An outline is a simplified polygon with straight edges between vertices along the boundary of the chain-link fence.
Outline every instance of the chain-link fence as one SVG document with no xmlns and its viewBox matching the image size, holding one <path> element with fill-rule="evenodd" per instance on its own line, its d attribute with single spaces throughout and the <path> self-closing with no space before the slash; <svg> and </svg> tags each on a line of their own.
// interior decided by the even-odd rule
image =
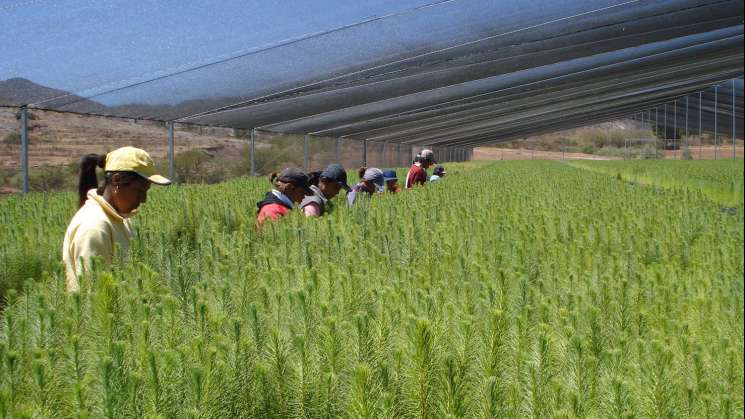
<svg viewBox="0 0 745 419">
<path fill-rule="evenodd" d="M 312 170 L 321 170 L 331 163 L 340 163 L 350 171 L 362 166 L 385 168 L 407 167 L 422 148 L 432 149 L 438 162 L 459 161 L 470 159 L 470 149 L 455 147 L 445 147 L 359 140 L 355 139 L 279 133 L 260 129 L 248 130 L 126 118 L 110 117 L 14 107 L 0 107 L 0 193 L 9 194 L 24 191 L 26 182 L 28 191 L 72 190 L 76 187 L 80 158 L 87 154 L 104 154 L 122 146 L 133 146 L 145 149 L 153 158 L 159 171 L 179 183 L 215 183 L 241 176 L 263 176 L 291 166 Z M 26 170 L 23 164 L 24 158 L 29 162 Z M 25 147 L 22 140 L 25 133 L 27 139 Z"/>
</svg>

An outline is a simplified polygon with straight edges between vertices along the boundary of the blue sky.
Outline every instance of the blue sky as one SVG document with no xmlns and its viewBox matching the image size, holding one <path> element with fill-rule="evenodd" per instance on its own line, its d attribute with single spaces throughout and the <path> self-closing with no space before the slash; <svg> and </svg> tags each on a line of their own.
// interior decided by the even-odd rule
<svg viewBox="0 0 745 419">
<path fill-rule="evenodd" d="M 0 27 L 4 31 L 0 45 L 0 80 L 20 76 L 43 85 L 68 91 L 110 105 L 129 103 L 174 103 L 195 99 L 223 97 L 257 98 L 265 94 L 297 87 L 309 81 L 320 80 L 404 56 L 448 47 L 499 33 L 528 27 L 555 19 L 625 1 L 625 0 L 287 0 L 280 1 L 196 0 L 0 0 Z M 397 16 L 280 48 L 263 50 L 269 46 L 393 13 Z M 99 94 L 252 52 L 263 51 L 242 59 L 104 95 Z"/>
<path fill-rule="evenodd" d="M 4 33 L 0 49 L 0 80 L 15 77 L 23 77 L 44 85 L 80 93 L 105 85 L 116 86 L 133 81 L 139 81 L 235 55 L 277 42 L 359 21 L 369 17 L 383 15 L 408 9 L 431 2 L 427 0 L 380 0 L 363 2 L 339 0 L 240 1 L 236 0 L 211 1 L 201 0 L 56 0 L 7 0 L 0 3 L 0 25 Z"/>
</svg>

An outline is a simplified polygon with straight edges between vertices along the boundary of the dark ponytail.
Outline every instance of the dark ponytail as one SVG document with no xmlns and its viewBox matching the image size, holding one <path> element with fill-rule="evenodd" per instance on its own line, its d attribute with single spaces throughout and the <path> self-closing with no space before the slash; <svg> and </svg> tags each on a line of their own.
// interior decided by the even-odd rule
<svg viewBox="0 0 745 419">
<path fill-rule="evenodd" d="M 358 176 L 361 181 L 364 176 L 364 172 L 365 173 L 367 169 L 368 168 L 363 166 L 358 169 Z"/>
<path fill-rule="evenodd" d="M 315 171 L 307 173 L 307 175 L 309 179 L 309 183 L 312 185 L 318 186 L 319 182 L 321 179 L 321 175 L 322 171 Z"/>
<path fill-rule="evenodd" d="M 96 172 L 96 167 L 104 168 L 106 156 L 105 155 L 91 154 L 81 157 L 80 166 L 78 187 L 79 201 L 79 207 L 83 206 L 87 198 L 87 192 L 91 189 L 98 188 L 98 184 Z"/>
</svg>

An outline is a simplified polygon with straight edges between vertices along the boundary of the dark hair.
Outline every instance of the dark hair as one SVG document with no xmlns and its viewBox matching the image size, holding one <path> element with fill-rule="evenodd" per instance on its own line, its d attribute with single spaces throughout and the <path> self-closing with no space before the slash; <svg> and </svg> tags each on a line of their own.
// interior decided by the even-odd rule
<svg viewBox="0 0 745 419">
<path fill-rule="evenodd" d="M 274 172 L 272 172 L 269 176 L 269 181 L 274 185 L 276 185 L 276 181 L 278 177 L 278 173 Z"/>
<path fill-rule="evenodd" d="M 125 171 L 109 171 L 105 172 L 104 182 L 99 188 L 96 171 L 96 167 L 105 168 L 105 155 L 89 154 L 81 158 L 79 180 L 78 186 L 79 202 L 79 207 L 82 207 L 87 199 L 87 192 L 91 189 L 97 189 L 98 195 L 102 195 L 106 186 L 112 184 L 112 179 L 115 174 L 120 174 L 118 185 L 126 185 L 145 178 L 135 172 Z"/>
<path fill-rule="evenodd" d="M 364 172 L 365 173 L 367 169 L 368 168 L 363 166 L 359 168 L 357 174 L 358 172 L 358 176 L 361 180 L 364 176 Z"/>
<path fill-rule="evenodd" d="M 79 201 L 79 207 L 83 206 L 87 198 L 87 194 L 88 190 L 98 188 L 98 183 L 96 171 L 96 167 L 104 168 L 106 155 L 89 154 L 82 157 L 80 161 L 80 166 L 78 187 Z"/>
<path fill-rule="evenodd" d="M 312 185 L 318 186 L 319 182 L 322 178 L 321 173 L 322 175 L 322 171 L 315 171 L 307 173 L 307 175 L 309 179 L 309 183 Z"/>
</svg>

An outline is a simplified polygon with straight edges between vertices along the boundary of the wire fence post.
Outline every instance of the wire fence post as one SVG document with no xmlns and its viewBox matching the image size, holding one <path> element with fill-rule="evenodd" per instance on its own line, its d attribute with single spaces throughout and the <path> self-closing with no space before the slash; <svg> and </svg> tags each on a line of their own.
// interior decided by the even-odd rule
<svg viewBox="0 0 745 419">
<path fill-rule="evenodd" d="M 250 132 L 250 170 L 251 176 L 256 176 L 255 153 L 255 144 L 256 130 L 254 127 Z"/>
<path fill-rule="evenodd" d="M 732 143 L 733 147 L 732 154 L 732 158 L 736 160 L 736 116 L 735 118 L 736 112 L 736 98 L 735 91 L 736 87 L 735 83 L 735 79 L 732 79 Z"/>
<path fill-rule="evenodd" d="M 175 160 L 174 129 L 174 122 L 170 121 L 168 124 L 168 166 L 169 176 L 172 181 L 176 181 L 175 172 Z"/>
<path fill-rule="evenodd" d="M 336 140 L 335 151 L 336 162 L 337 164 L 341 164 L 341 138 L 337 138 Z"/>
<path fill-rule="evenodd" d="M 362 165 L 363 167 L 367 167 L 367 162 L 368 146 L 368 142 L 365 138 L 365 140 L 363 140 L 363 160 Z"/>
<path fill-rule="evenodd" d="M 305 134 L 304 136 L 303 153 L 303 166 L 306 173 L 309 169 L 309 140 L 310 142 L 309 134 Z"/>
<path fill-rule="evenodd" d="M 28 109 L 26 105 L 23 105 L 20 109 L 20 119 L 21 159 L 22 183 L 22 190 L 23 194 L 27 194 L 29 191 L 29 173 L 28 150 Z"/>
<path fill-rule="evenodd" d="M 401 143 L 397 144 L 397 153 L 396 153 L 398 158 L 397 159 L 397 166 L 402 166 L 401 155 Z"/>
<path fill-rule="evenodd" d="M 717 124 L 718 108 L 718 85 L 714 85 L 714 136 L 715 146 L 714 159 L 717 160 L 718 156 L 718 128 Z"/>
<path fill-rule="evenodd" d="M 383 145 L 382 158 L 384 168 L 389 166 L 388 162 L 388 142 L 386 141 L 387 142 L 383 142 Z"/>
</svg>

